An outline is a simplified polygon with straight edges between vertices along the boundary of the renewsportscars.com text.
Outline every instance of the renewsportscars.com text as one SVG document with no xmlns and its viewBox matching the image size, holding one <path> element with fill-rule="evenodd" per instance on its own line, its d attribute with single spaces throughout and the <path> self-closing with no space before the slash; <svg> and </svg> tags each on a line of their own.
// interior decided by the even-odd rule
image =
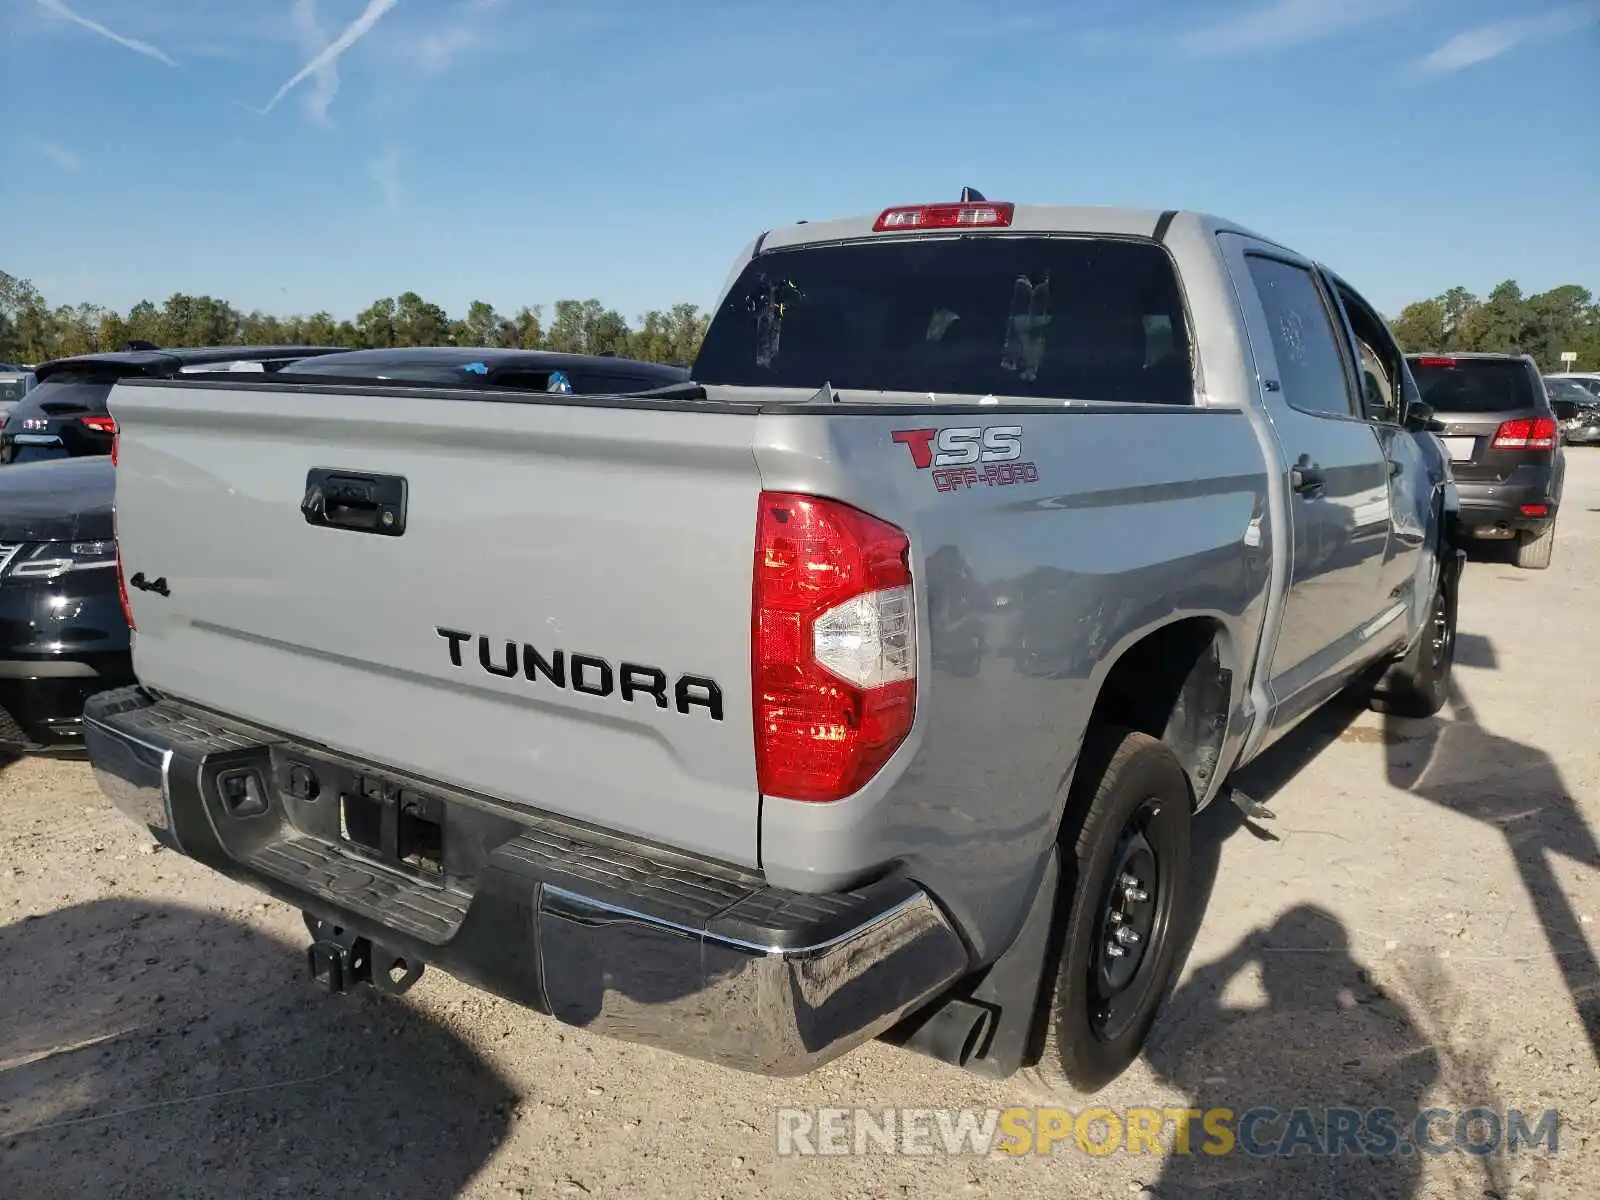
<svg viewBox="0 0 1600 1200">
<path fill-rule="evenodd" d="M 776 1115 L 777 1154 L 783 1156 L 1054 1154 L 1059 1151 L 1103 1156 L 1116 1153 L 1272 1157 L 1519 1154 L 1527 1151 L 1558 1152 L 1559 1116 L 1553 1109 L 1535 1113 L 1479 1107 L 1457 1110 L 1433 1107 L 1410 1115 L 1388 1108 L 1298 1108 L 1285 1112 L 1263 1106 L 1244 1109 L 1131 1107 L 967 1109 L 859 1108 L 779 1109 Z"/>
</svg>

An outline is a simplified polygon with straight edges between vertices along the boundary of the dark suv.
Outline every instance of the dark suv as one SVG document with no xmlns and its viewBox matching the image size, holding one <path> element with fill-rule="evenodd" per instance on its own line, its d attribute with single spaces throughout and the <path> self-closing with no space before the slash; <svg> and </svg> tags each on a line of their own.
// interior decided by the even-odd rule
<svg viewBox="0 0 1600 1200">
<path fill-rule="evenodd" d="M 1535 361 L 1524 355 L 1458 353 L 1407 355 L 1407 361 L 1424 401 L 1433 408 L 1459 491 L 1463 532 L 1475 537 L 1513 541 L 1516 565 L 1541 570 L 1550 564 L 1565 466 L 1557 420 Z"/>
<path fill-rule="evenodd" d="M 67 357 L 40 364 L 35 370 L 36 385 L 0 418 L 0 465 L 109 453 L 115 426 L 105 402 L 116 379 L 131 376 L 174 377 L 190 371 L 244 370 L 275 371 L 299 359 L 337 352 L 337 347 L 253 346 L 135 350 Z"/>
</svg>

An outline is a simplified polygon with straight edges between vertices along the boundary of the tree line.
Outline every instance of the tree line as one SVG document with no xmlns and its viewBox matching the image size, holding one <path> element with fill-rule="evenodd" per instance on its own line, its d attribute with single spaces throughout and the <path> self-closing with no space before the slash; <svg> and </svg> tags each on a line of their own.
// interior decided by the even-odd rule
<svg viewBox="0 0 1600 1200">
<path fill-rule="evenodd" d="M 608 353 L 650 361 L 692 364 L 705 333 L 710 315 L 689 302 L 646 313 L 635 326 L 596 299 L 556 301 L 546 323 L 543 305 L 524 306 L 505 316 L 483 301 L 473 301 L 459 320 L 413 291 L 378 300 L 352 319 L 337 320 L 327 312 L 281 317 L 254 311 L 246 313 L 215 297 L 174 294 L 160 305 L 143 300 L 124 313 L 94 304 L 50 306 L 31 283 L 0 272 L 0 362 L 41 362 L 55 357 L 119 349 L 136 340 L 161 346 L 244 345 L 333 345 L 354 348 L 443 345 L 541 349 L 572 353 Z M 1462 287 L 1407 305 L 1390 323 L 1399 343 L 1407 350 L 1531 353 L 1545 373 L 1563 369 L 1561 353 L 1576 353 L 1575 370 L 1600 370 L 1600 305 L 1589 290 L 1573 283 L 1525 297 L 1517 282 L 1507 279 L 1481 299 Z"/>
<path fill-rule="evenodd" d="M 1600 371 L 1600 305 L 1589 290 L 1573 283 L 1525 297 L 1517 282 L 1508 279 L 1495 287 L 1482 300 L 1463 287 L 1455 287 L 1438 296 L 1407 305 L 1390 323 L 1397 339 L 1406 350 L 1517 353 L 1530 354 L 1545 374 L 1565 370 L 1560 357 L 1565 351 L 1577 355 L 1573 370 Z"/>
<path fill-rule="evenodd" d="M 160 346 L 289 345 L 342 346 L 350 349 L 442 345 L 549 350 L 570 353 L 605 354 L 686 365 L 694 361 L 710 317 L 690 302 L 648 312 L 634 325 L 596 299 L 556 301 L 547 320 L 543 305 L 525 306 L 506 316 L 484 301 L 473 301 L 462 318 L 452 318 L 443 308 L 410 291 L 376 301 L 353 319 L 337 319 L 327 312 L 281 317 L 256 311 L 243 312 L 217 297 L 173 294 L 161 306 L 145 299 L 124 312 L 93 304 L 51 306 L 30 282 L 0 272 L 0 362 L 37 363 L 64 356 L 121 349 L 138 340 Z"/>
</svg>

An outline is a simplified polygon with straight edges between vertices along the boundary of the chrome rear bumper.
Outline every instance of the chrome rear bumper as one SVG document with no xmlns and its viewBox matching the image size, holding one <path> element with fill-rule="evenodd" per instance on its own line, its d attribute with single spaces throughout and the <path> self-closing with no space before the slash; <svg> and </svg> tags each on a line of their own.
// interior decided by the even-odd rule
<svg viewBox="0 0 1600 1200">
<path fill-rule="evenodd" d="M 380 861 L 326 833 L 322 816 L 285 790 L 286 773 L 295 762 L 328 762 L 335 771 L 348 761 L 213 713 L 131 688 L 95 696 L 86 712 L 86 745 L 99 785 L 114 805 L 170 847 L 414 961 L 440 967 L 467 982 L 584 1029 L 768 1075 L 802 1074 L 878 1035 L 968 972 L 967 947 L 932 897 L 910 881 L 891 877 L 843 894 L 813 895 L 769 887 L 757 872 L 689 857 L 362 764 L 363 777 L 438 799 L 448 814 L 446 829 L 482 851 L 465 869 L 430 880 Z M 232 813 L 218 780 L 245 776 L 256 778 L 266 808 Z"/>
</svg>

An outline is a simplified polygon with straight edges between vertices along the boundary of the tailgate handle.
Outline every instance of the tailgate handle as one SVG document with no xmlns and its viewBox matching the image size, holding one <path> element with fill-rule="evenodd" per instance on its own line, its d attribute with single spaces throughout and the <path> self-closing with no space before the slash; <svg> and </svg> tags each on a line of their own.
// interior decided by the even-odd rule
<svg viewBox="0 0 1600 1200">
<path fill-rule="evenodd" d="M 405 477 L 314 467 L 307 474 L 305 492 L 300 508 L 307 523 L 313 526 L 399 537 L 405 531 L 407 487 Z"/>
</svg>

